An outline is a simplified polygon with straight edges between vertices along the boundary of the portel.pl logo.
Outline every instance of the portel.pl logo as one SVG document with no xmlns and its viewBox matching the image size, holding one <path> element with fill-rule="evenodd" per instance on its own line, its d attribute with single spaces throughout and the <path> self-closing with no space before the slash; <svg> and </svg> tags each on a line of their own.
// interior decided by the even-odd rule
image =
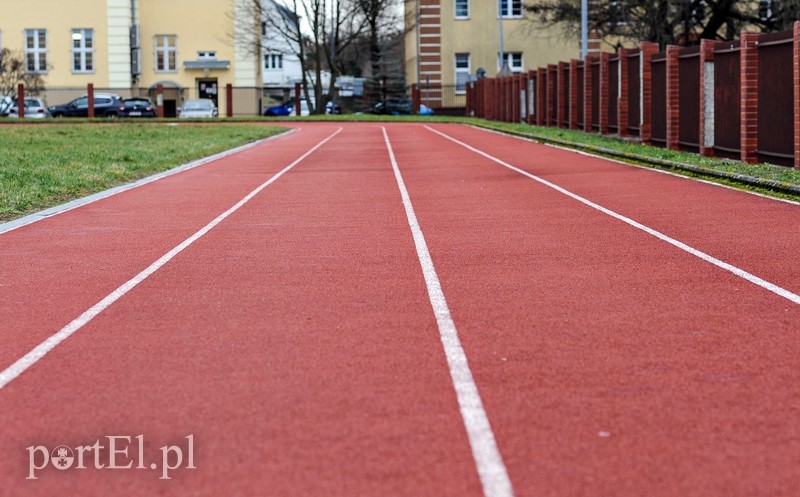
<svg viewBox="0 0 800 497">
<path fill-rule="evenodd" d="M 40 445 L 27 447 L 29 463 L 29 471 L 26 479 L 36 480 L 38 472 L 50 467 L 63 471 L 70 470 L 85 470 L 89 468 L 117 470 L 131 469 L 160 471 L 159 479 L 167 480 L 171 479 L 170 472 L 179 469 L 197 469 L 194 465 L 194 435 L 186 436 L 186 446 L 168 445 L 160 447 L 160 461 L 147 464 L 145 460 L 145 442 L 143 434 L 135 437 L 114 435 L 104 437 L 95 441 L 93 445 L 80 445 L 72 447 L 62 444 L 51 449 Z"/>
</svg>

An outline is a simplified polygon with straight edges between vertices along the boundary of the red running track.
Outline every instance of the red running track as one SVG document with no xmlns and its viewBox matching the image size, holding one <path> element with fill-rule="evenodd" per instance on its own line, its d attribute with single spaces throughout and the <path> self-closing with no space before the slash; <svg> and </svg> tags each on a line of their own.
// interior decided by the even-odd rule
<svg viewBox="0 0 800 497">
<path fill-rule="evenodd" d="M 439 496 L 500 495 L 482 486 L 461 413 L 381 124 L 346 124 L 342 130 L 0 389 L 0 496 L 91 495 Z M 791 296 L 800 292 L 800 267 L 797 263 L 799 206 L 455 125 L 392 124 L 386 131 L 448 304 L 515 496 L 792 496 L 800 486 L 799 305 L 462 146 L 459 141 L 782 288 Z M 4 369 L 338 130 L 335 124 L 304 125 L 299 131 L 234 155 L 0 235 L 0 369 Z M 194 440 L 194 469 L 176 469 L 163 481 L 160 469 L 43 469 L 29 480 L 28 446 L 89 445 L 109 435 L 145 436 L 145 461 L 160 461 L 159 447 Z"/>
</svg>

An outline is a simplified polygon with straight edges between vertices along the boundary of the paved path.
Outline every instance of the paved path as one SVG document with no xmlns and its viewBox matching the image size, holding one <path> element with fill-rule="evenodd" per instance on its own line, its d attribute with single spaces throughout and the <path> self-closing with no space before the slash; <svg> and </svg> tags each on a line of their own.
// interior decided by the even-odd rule
<svg viewBox="0 0 800 497">
<path fill-rule="evenodd" d="M 620 164 L 459 125 L 302 124 L 296 133 L 0 235 L 0 496 L 78 495 L 317 496 L 793 496 L 800 484 L 800 268 L 798 261 L 800 206 Z M 55 448 L 63 445 L 73 459 L 59 457 Z"/>
</svg>

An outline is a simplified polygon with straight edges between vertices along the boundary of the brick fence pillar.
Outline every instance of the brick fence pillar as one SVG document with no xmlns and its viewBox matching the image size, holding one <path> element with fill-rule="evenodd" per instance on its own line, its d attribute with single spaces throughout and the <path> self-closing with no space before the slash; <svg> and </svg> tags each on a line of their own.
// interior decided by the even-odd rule
<svg viewBox="0 0 800 497">
<path fill-rule="evenodd" d="M 568 74 L 567 74 L 569 63 L 565 62 L 559 62 L 558 67 L 557 92 L 557 125 L 560 127 L 567 127 L 568 111 L 565 100 L 568 94 L 569 88 Z"/>
<path fill-rule="evenodd" d="M 800 169 L 800 21 L 796 21 L 793 26 L 793 79 L 794 137 L 794 167 Z"/>
<path fill-rule="evenodd" d="M 164 108 L 163 87 L 162 83 L 156 86 L 156 113 L 158 118 L 164 118 Z"/>
<path fill-rule="evenodd" d="M 758 143 L 758 49 L 757 42 L 759 35 L 753 32 L 744 32 L 741 36 L 740 69 L 741 85 L 740 115 L 741 161 L 748 163 L 753 163 L 757 162 L 756 152 Z"/>
<path fill-rule="evenodd" d="M 557 91 L 558 69 L 558 65 L 554 64 L 549 64 L 547 67 L 548 72 L 547 87 L 548 113 L 547 119 L 549 126 L 558 126 L 557 117 Z"/>
<path fill-rule="evenodd" d="M 295 116 L 301 116 L 301 83 L 295 83 L 295 91 L 294 104 Z"/>
<path fill-rule="evenodd" d="M 593 98 L 592 85 L 593 57 L 588 54 L 584 60 L 584 79 L 583 83 L 584 87 L 584 92 L 583 94 L 584 100 L 583 104 L 584 108 L 584 131 L 588 132 L 592 132 L 592 96 Z"/>
<path fill-rule="evenodd" d="M 610 76 L 609 72 L 610 68 L 610 53 L 604 52 L 600 54 L 600 64 L 599 68 L 600 72 L 599 85 L 599 89 L 600 93 L 598 101 L 599 105 L 599 130 L 600 134 L 608 134 L 609 130 L 610 96 Z"/>
<path fill-rule="evenodd" d="M 666 148 L 673 150 L 678 150 L 680 109 L 679 62 L 679 47 L 671 45 L 667 47 L 666 70 Z"/>
<path fill-rule="evenodd" d="M 234 102 L 233 91 L 233 86 L 229 82 L 226 86 L 226 117 L 233 117 L 233 106 Z"/>
<path fill-rule="evenodd" d="M 652 58 L 658 52 L 659 48 L 658 44 L 650 42 L 640 42 L 640 137 L 642 142 L 648 144 L 652 142 Z"/>
<path fill-rule="evenodd" d="M 528 84 L 527 88 L 528 96 L 528 124 L 532 125 L 536 123 L 537 113 L 537 96 L 536 91 L 537 85 L 536 72 L 532 70 L 528 72 Z"/>
<path fill-rule="evenodd" d="M 25 118 L 25 108 L 24 104 L 25 98 L 25 91 L 24 84 L 21 83 L 17 85 L 17 102 L 18 114 L 19 118 Z"/>
<path fill-rule="evenodd" d="M 94 85 L 90 82 L 87 86 L 87 118 L 95 118 L 95 108 L 94 89 Z"/>
<path fill-rule="evenodd" d="M 580 61 L 576 59 L 572 59 L 570 62 L 570 74 L 569 83 L 570 105 L 568 110 L 569 116 L 569 129 L 578 129 L 579 106 L 582 102 L 578 102 L 579 94 L 579 86 L 582 82 L 578 78 L 578 65 Z"/>
<path fill-rule="evenodd" d="M 546 126 L 547 124 L 546 118 L 547 108 L 546 94 L 547 86 L 547 70 L 544 68 L 539 68 L 537 74 L 537 124 L 540 126 Z"/>
<path fill-rule="evenodd" d="M 619 48 L 618 53 L 619 62 L 618 65 L 618 89 L 617 108 L 618 134 L 622 137 L 629 136 L 628 101 L 629 97 L 628 76 L 629 72 L 628 55 L 635 50 L 631 49 Z"/>
<path fill-rule="evenodd" d="M 712 40 L 702 39 L 700 47 L 700 77 L 699 120 L 699 134 L 700 154 L 707 157 L 714 156 L 714 50 L 715 42 Z"/>
</svg>

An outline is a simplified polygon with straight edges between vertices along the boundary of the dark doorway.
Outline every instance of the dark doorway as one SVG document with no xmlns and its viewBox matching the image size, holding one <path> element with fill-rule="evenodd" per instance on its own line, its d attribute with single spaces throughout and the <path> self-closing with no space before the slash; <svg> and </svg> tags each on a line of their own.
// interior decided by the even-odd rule
<svg viewBox="0 0 800 497">
<path fill-rule="evenodd" d="M 198 98 L 206 99 L 210 99 L 214 102 L 215 106 L 218 106 L 218 83 L 217 79 L 202 79 L 198 81 Z"/>
</svg>

